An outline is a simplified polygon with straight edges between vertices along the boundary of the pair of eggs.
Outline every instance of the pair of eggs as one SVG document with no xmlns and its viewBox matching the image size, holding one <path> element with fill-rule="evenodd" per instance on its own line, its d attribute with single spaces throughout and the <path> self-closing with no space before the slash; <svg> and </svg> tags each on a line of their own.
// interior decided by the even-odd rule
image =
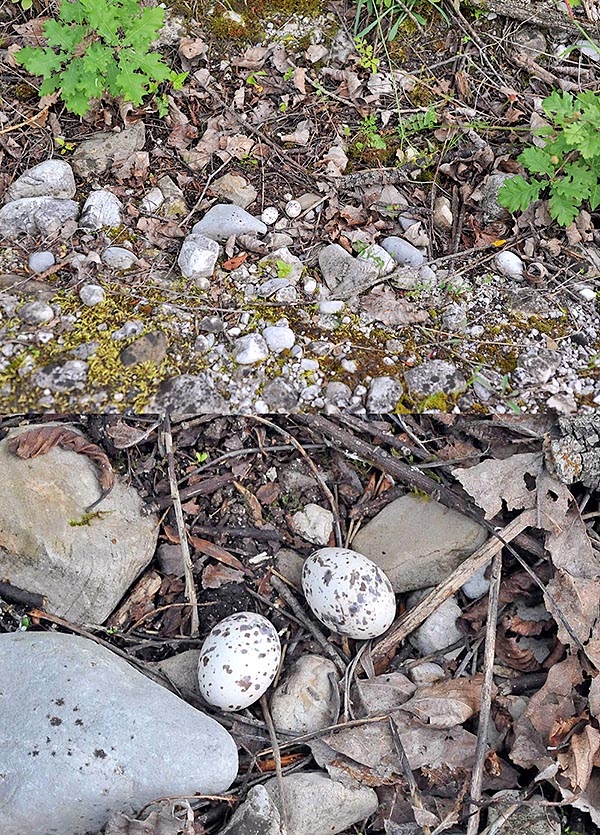
<svg viewBox="0 0 600 835">
<path fill-rule="evenodd" d="M 386 631 L 394 619 L 396 607 L 395 596 L 390 581 L 377 565 L 359 553 L 343 548 L 322 548 L 305 559 L 302 575 L 302 586 L 308 604 L 315 616 L 332 631 L 356 639 L 374 638 Z M 262 696 L 275 678 L 281 659 L 281 648 L 278 634 L 270 621 L 261 615 L 249 612 L 240 612 L 226 618 L 214 627 L 204 642 L 199 656 L 198 673 L 200 690 L 207 703 L 227 711 L 240 710 L 252 704 Z"/>
</svg>

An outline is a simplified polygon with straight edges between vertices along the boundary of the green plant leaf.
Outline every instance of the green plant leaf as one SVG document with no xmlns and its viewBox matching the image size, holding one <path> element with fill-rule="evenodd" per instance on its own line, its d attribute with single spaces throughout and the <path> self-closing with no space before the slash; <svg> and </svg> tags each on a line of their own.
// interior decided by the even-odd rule
<svg viewBox="0 0 600 835">
<path fill-rule="evenodd" d="M 24 47 L 14 54 L 15 61 L 22 64 L 31 74 L 47 76 L 60 69 L 62 62 L 61 56 L 56 54 L 53 50 L 48 47 Z"/>
<path fill-rule="evenodd" d="M 498 195 L 498 199 L 499 203 L 513 213 L 517 211 L 525 211 L 532 203 L 538 199 L 544 184 L 538 180 L 532 179 L 530 183 L 519 174 L 504 183 L 499 190 Z"/>
<path fill-rule="evenodd" d="M 549 175 L 553 174 L 556 167 L 551 160 L 551 156 L 545 148 L 539 148 L 535 146 L 530 146 L 519 155 L 518 159 L 529 172 Z"/>
<path fill-rule="evenodd" d="M 150 43 L 156 39 L 164 20 L 164 9 L 157 7 L 147 7 L 143 9 L 140 15 L 135 18 L 130 26 L 125 33 L 125 42 L 131 45 L 137 50 L 146 52 Z"/>
<path fill-rule="evenodd" d="M 579 213 L 579 208 L 569 197 L 556 191 L 553 191 L 548 201 L 548 204 L 551 217 L 557 221 L 561 226 L 568 226 L 572 223 Z"/>
<path fill-rule="evenodd" d="M 550 95 L 543 100 L 542 105 L 544 112 L 558 124 L 562 125 L 573 112 L 573 96 L 567 92 L 554 90 Z"/>
</svg>

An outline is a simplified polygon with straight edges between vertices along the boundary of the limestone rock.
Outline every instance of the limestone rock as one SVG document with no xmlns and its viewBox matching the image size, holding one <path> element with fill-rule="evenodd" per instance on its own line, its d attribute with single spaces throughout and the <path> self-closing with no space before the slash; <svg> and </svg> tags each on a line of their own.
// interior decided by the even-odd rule
<svg viewBox="0 0 600 835">
<path fill-rule="evenodd" d="M 267 232 L 267 226 L 261 221 L 250 214 L 244 209 L 238 206 L 226 204 L 216 204 L 193 226 L 192 234 L 201 234 L 218 242 L 225 242 L 231 235 L 252 234 L 263 234 Z"/>
<path fill-rule="evenodd" d="M 434 586 L 441 582 L 459 565 L 485 542 L 488 534 L 483 526 L 433 500 L 422 500 L 408 493 L 392 502 L 363 527 L 353 539 L 351 547 L 374 561 L 388 576 L 396 593 Z"/>
<path fill-rule="evenodd" d="M 121 225 L 122 221 L 122 202 L 111 192 L 104 189 L 99 189 L 91 193 L 85 202 L 83 206 L 79 223 L 80 226 L 94 231 L 106 227 L 117 227 Z"/>
<path fill-rule="evenodd" d="M 9 438 L 36 426 L 32 425 L 12 430 L 0 445 L 0 575 L 19 587 L 45 595 L 48 599 L 47 610 L 70 621 L 102 623 L 112 611 L 132 582 L 153 557 L 158 532 L 155 517 L 141 515 L 142 501 L 135 490 L 117 481 L 111 494 L 98 505 L 98 515 L 86 520 L 85 508 L 97 500 L 101 493 L 97 469 L 87 456 L 56 447 L 46 454 L 24 460 L 9 452 L 7 447 Z"/>
<path fill-rule="evenodd" d="M 141 121 L 119 132 L 101 132 L 82 142 L 75 151 L 72 158 L 72 165 L 76 174 L 85 179 L 91 179 L 103 174 L 115 165 L 122 163 L 132 154 L 143 149 L 145 144 L 145 124 Z"/>
<path fill-rule="evenodd" d="M 19 198 L 0 208 L 0 239 L 14 240 L 23 235 L 38 236 L 44 238 L 58 238 L 64 231 L 64 227 L 67 222 L 76 220 L 79 214 L 79 209 L 76 201 L 45 196 Z"/>
<path fill-rule="evenodd" d="M 336 691 L 337 670 L 333 662 L 318 655 L 305 655 L 298 659 L 284 682 L 275 689 L 271 701 L 271 711 L 276 730 L 292 732 L 298 735 L 316 731 L 335 723 L 340 700 Z"/>
<path fill-rule="evenodd" d="M 107 649 L 79 636 L 57 633 L 29 632 L 0 635 L 0 737 L 2 741 L 2 791 L 0 795 L 1 835 L 80 835 L 101 829 L 112 814 L 139 810 L 152 800 L 165 796 L 222 793 L 237 775 L 237 747 L 226 730 L 212 719 L 150 680 Z"/>
<path fill-rule="evenodd" d="M 219 245 L 213 240 L 201 233 L 195 233 L 187 236 L 183 242 L 178 258 L 178 263 L 184 277 L 192 279 L 200 289 L 208 289 L 210 285 L 209 279 L 213 274 L 219 254 Z"/>
<path fill-rule="evenodd" d="M 69 164 L 63 160 L 55 159 L 49 159 L 37 165 L 26 171 L 12 183 L 8 190 L 6 202 L 28 197 L 48 196 L 56 198 L 67 199 L 74 198 L 76 191 L 76 186 L 72 170 Z"/>
<path fill-rule="evenodd" d="M 319 255 L 319 264 L 325 283 L 335 297 L 341 299 L 345 299 L 369 289 L 378 282 L 380 275 L 379 270 L 375 263 L 367 260 L 355 258 L 339 244 L 330 244 L 322 249 Z"/>
<path fill-rule="evenodd" d="M 156 394 L 149 404 L 143 409 L 141 413 L 151 414 L 165 410 L 170 413 L 183 414 L 205 414 L 209 413 L 222 414 L 229 413 L 227 403 L 221 394 L 215 390 L 214 385 L 205 374 L 192 375 L 186 374 L 167 380 L 161 384 Z"/>
</svg>

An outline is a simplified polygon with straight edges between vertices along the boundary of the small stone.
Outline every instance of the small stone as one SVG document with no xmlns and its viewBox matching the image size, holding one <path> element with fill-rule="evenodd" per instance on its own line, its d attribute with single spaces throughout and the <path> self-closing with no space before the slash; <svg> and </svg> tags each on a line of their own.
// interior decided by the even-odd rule
<svg viewBox="0 0 600 835">
<path fill-rule="evenodd" d="M 381 276 L 390 274 L 397 266 L 396 262 L 392 256 L 382 246 L 375 244 L 371 244 L 361 251 L 358 256 L 358 260 L 363 260 L 375 266 Z"/>
<path fill-rule="evenodd" d="M 319 266 L 326 284 L 333 295 L 340 299 L 347 299 L 369 289 L 378 282 L 380 276 L 378 268 L 368 261 L 355 258 L 339 244 L 330 244 L 319 251 Z"/>
<path fill-rule="evenodd" d="M 287 326 L 269 326 L 262 331 L 262 335 L 270 350 L 274 353 L 279 353 L 284 350 L 292 348 L 296 340 L 296 337 L 292 329 Z"/>
<path fill-rule="evenodd" d="M 258 287 L 258 294 L 264 298 L 268 298 L 281 290 L 289 287 L 290 285 L 289 279 L 285 278 L 274 278 L 266 281 Z"/>
<path fill-rule="evenodd" d="M 0 736 L 3 740 L 2 763 L 3 787 L 11 802 L 3 804 L 2 835 L 21 835 L 34 832 L 46 835 L 80 835 L 102 829 L 110 817 L 120 812 L 139 811 L 153 800 L 166 795 L 218 794 L 226 791 L 236 776 L 238 765 L 237 746 L 222 725 L 149 679 L 102 645 L 76 635 L 47 632 L 19 632 L 0 635 Z"/>
<path fill-rule="evenodd" d="M 597 293 L 590 287 L 583 287 L 579 288 L 578 292 L 581 297 L 588 301 L 595 301 L 597 297 Z"/>
<path fill-rule="evenodd" d="M 339 408 L 346 408 L 349 404 L 352 392 L 349 386 L 343 382 L 335 381 L 330 381 L 325 388 L 325 398 L 328 403 Z"/>
<path fill-rule="evenodd" d="M 304 283 L 303 288 L 304 292 L 308 295 L 312 296 L 315 292 L 317 288 L 317 281 L 313 278 L 308 278 Z"/>
<path fill-rule="evenodd" d="M 157 187 L 153 187 L 142 199 L 140 202 L 140 211 L 145 214 L 156 214 L 164 202 L 164 196 L 161 190 Z"/>
<path fill-rule="evenodd" d="M 494 266 L 498 272 L 508 277 L 518 279 L 523 278 L 524 266 L 520 257 L 514 253 L 504 249 L 504 251 L 496 253 L 493 260 Z"/>
<path fill-rule="evenodd" d="M 490 585 L 490 581 L 485 576 L 487 566 L 484 566 L 476 572 L 463 584 L 461 588 L 466 597 L 470 599 L 477 599 L 488 593 Z"/>
<path fill-rule="evenodd" d="M 345 308 L 345 302 L 340 300 L 327 300 L 319 303 L 318 307 L 320 313 L 328 315 L 329 314 L 336 314 L 342 312 Z"/>
<path fill-rule="evenodd" d="M 236 810 L 228 823 L 220 831 L 220 835 L 282 835 L 281 822 L 281 816 L 274 802 L 263 785 L 259 784 L 250 788 L 245 800 Z"/>
<path fill-rule="evenodd" d="M 295 200 L 291 200 L 286 203 L 285 208 L 286 213 L 289 218 L 294 219 L 298 217 L 302 212 L 302 206 L 299 201 Z"/>
<path fill-rule="evenodd" d="M 425 686 L 444 679 L 445 675 L 443 668 L 437 664 L 430 662 L 423 662 L 410 668 L 408 674 L 411 680 L 418 686 Z"/>
<path fill-rule="evenodd" d="M 403 394 L 403 386 L 401 382 L 390 377 L 384 376 L 374 378 L 369 387 L 366 400 L 366 408 L 368 413 L 373 414 L 385 414 L 393 412 Z"/>
<path fill-rule="evenodd" d="M 278 278 L 285 279 L 290 283 L 294 284 L 301 278 L 304 267 L 302 261 L 291 253 L 287 247 L 281 247 L 259 260 L 258 265 L 259 270 L 270 270 L 276 273 Z"/>
<path fill-rule="evenodd" d="M 105 301 L 105 291 L 99 284 L 86 284 L 79 289 L 79 296 L 81 300 L 86 306 L 91 307 L 97 306 Z"/>
<path fill-rule="evenodd" d="M 212 239 L 200 233 L 192 233 L 185 238 L 178 257 L 178 263 L 183 276 L 193 280 L 200 289 L 208 289 L 211 285 L 208 279 L 212 277 L 219 254 L 220 249 L 218 244 Z"/>
<path fill-rule="evenodd" d="M 231 202 L 233 204 L 245 209 L 255 201 L 258 195 L 256 189 L 242 176 L 228 173 L 214 181 L 211 185 L 211 190 L 220 197 Z"/>
<path fill-rule="evenodd" d="M 123 326 L 111 334 L 111 340 L 117 341 L 134 336 L 138 336 L 144 329 L 144 323 L 140 320 L 131 320 L 126 322 Z"/>
<path fill-rule="evenodd" d="M 106 227 L 119 227 L 122 223 L 122 203 L 113 193 L 105 189 L 99 189 L 91 193 L 84 204 L 79 222 L 80 227 L 89 229 L 93 231 Z"/>
<path fill-rule="evenodd" d="M 186 216 L 189 210 L 183 192 L 170 176 L 165 175 L 157 181 L 157 185 L 161 192 L 164 198 L 160 208 L 160 215 L 167 218 Z"/>
<path fill-rule="evenodd" d="M 168 348 L 168 340 L 165 334 L 161 331 L 154 331 L 143 335 L 137 339 L 130 345 L 121 352 L 120 357 L 122 364 L 127 367 L 145 362 L 151 362 L 158 366 L 162 363 L 166 355 Z"/>
<path fill-rule="evenodd" d="M 418 249 L 407 241 L 397 236 L 390 236 L 381 241 L 381 245 L 394 259 L 400 266 L 405 266 L 420 267 L 424 262 L 424 257 Z"/>
<path fill-rule="evenodd" d="M 466 306 L 452 301 L 444 311 L 442 315 L 442 319 L 445 329 L 457 333 L 464 333 L 467 327 Z"/>
<path fill-rule="evenodd" d="M 517 370 L 521 378 L 527 383 L 540 384 L 544 384 L 550 381 L 555 374 L 561 363 L 561 355 L 556 351 L 552 351 L 548 349 L 539 347 L 533 347 L 527 349 L 518 356 L 517 363 Z"/>
<path fill-rule="evenodd" d="M 113 269 L 120 270 L 125 270 L 129 269 L 136 264 L 138 260 L 134 253 L 124 247 L 112 246 L 104 250 L 101 256 L 102 262 L 107 266 Z"/>
<path fill-rule="evenodd" d="M 273 224 L 278 220 L 279 214 L 277 208 L 273 207 L 268 207 L 264 209 L 261 215 L 261 220 L 268 226 Z"/>
<path fill-rule="evenodd" d="M 171 413 L 184 415 L 189 414 L 197 415 L 202 414 L 228 414 L 229 410 L 226 399 L 216 390 L 213 381 L 205 374 L 194 375 L 185 374 L 170 378 L 161 383 L 156 394 L 141 412 L 145 414 L 153 414 L 164 411 Z"/>
<path fill-rule="evenodd" d="M 40 251 L 33 253 L 29 256 L 28 263 L 29 269 L 34 272 L 39 274 L 44 272 L 55 264 L 55 258 L 52 252 L 48 251 Z"/>
<path fill-rule="evenodd" d="M 298 590 L 302 591 L 302 585 L 301 581 L 304 559 L 298 552 L 288 548 L 281 548 L 275 556 L 275 562 L 277 570 L 288 582 Z"/>
<path fill-rule="evenodd" d="M 33 380 L 34 384 L 43 389 L 48 389 L 53 392 L 66 392 L 74 390 L 82 390 L 85 386 L 87 380 L 88 368 L 88 363 L 82 360 L 69 360 L 64 363 L 56 362 L 50 364 L 35 372 L 33 376 Z"/>
<path fill-rule="evenodd" d="M 423 397 L 428 397 L 437 393 L 448 394 L 454 394 L 464 391 L 467 387 L 467 383 L 464 377 L 453 364 L 440 360 L 430 360 L 404 372 L 404 377 L 409 393 Z"/>
<path fill-rule="evenodd" d="M 290 383 L 280 377 L 272 380 L 265 385 L 262 392 L 262 398 L 265 402 L 271 411 L 279 413 L 289 413 L 296 409 L 299 398 L 298 394 Z"/>
<path fill-rule="evenodd" d="M 289 835 L 335 835 L 366 819 L 377 811 L 379 803 L 376 792 L 370 787 L 349 788 L 339 781 L 330 779 L 324 772 L 315 771 L 283 775 L 283 789 L 285 796 L 285 808 L 288 816 L 287 829 Z M 279 808 L 279 789 L 276 779 L 271 779 L 264 784 L 266 789 Z"/>
<path fill-rule="evenodd" d="M 198 321 L 197 329 L 210 333 L 222 333 L 225 328 L 225 323 L 219 316 L 211 315 L 204 317 Z"/>
<path fill-rule="evenodd" d="M 224 242 L 233 235 L 250 234 L 266 234 L 267 228 L 265 224 L 240 207 L 226 204 L 216 204 L 193 226 L 192 234 L 201 234 L 218 242 Z"/>
<path fill-rule="evenodd" d="M 45 196 L 63 199 L 69 199 L 74 197 L 76 192 L 76 185 L 71 167 L 66 161 L 57 159 L 49 159 L 37 165 L 26 171 L 12 183 L 7 192 L 7 202 L 27 197 L 34 197 Z"/>
<path fill-rule="evenodd" d="M 122 163 L 132 154 L 143 149 L 145 144 L 145 126 L 141 119 L 131 126 L 119 132 L 101 132 L 81 142 L 75 151 L 71 160 L 74 172 L 84 179 L 96 178 L 111 168 L 115 168 Z"/>
<path fill-rule="evenodd" d="M 443 651 L 449 646 L 464 638 L 464 633 L 458 628 L 457 621 L 462 615 L 462 611 L 453 595 L 442 602 L 437 608 L 409 638 L 410 642 L 425 656 Z M 423 596 L 420 592 L 415 595 L 410 595 L 407 603 L 409 609 L 415 606 Z"/>
<path fill-rule="evenodd" d="M 318 655 L 305 655 L 298 659 L 284 680 L 273 692 L 270 705 L 273 721 L 277 730 L 300 735 L 320 730 L 336 722 L 339 706 L 339 696 L 337 692 L 337 670 L 333 662 Z"/>
<path fill-rule="evenodd" d="M 453 223 L 453 217 L 450 200 L 447 197 L 441 196 L 434 201 L 433 215 L 432 219 L 434 227 L 440 231 L 446 232 L 452 229 Z"/>
<path fill-rule="evenodd" d="M 20 319 L 28 324 L 35 325 L 43 324 L 48 322 L 55 318 L 55 313 L 51 306 L 41 301 L 32 301 L 25 304 L 16 312 Z"/>
<path fill-rule="evenodd" d="M 333 529 L 333 514 L 328 510 L 318 505 L 310 503 L 305 506 L 303 511 L 296 512 L 293 516 L 294 525 L 298 533 L 309 542 L 323 546 L 328 545 Z"/>
<path fill-rule="evenodd" d="M 265 341 L 261 335 L 257 333 L 253 333 L 237 338 L 233 346 L 233 357 L 236 362 L 243 365 L 248 365 L 263 361 L 269 356 L 269 350 Z"/>
<path fill-rule="evenodd" d="M 480 190 L 481 193 L 480 206 L 486 221 L 497 220 L 503 217 L 507 210 L 499 203 L 498 198 L 499 192 L 502 186 L 510 179 L 516 175 L 513 174 L 497 173 L 488 176 L 486 181 Z"/>
</svg>

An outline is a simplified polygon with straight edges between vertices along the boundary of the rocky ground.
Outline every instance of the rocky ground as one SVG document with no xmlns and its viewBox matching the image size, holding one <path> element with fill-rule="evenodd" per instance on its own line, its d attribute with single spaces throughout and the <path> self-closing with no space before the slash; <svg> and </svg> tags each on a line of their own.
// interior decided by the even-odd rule
<svg viewBox="0 0 600 835">
<path fill-rule="evenodd" d="M 37 41 L 43 15 L 4 9 L 8 33 L 0 46 L 3 94 L 19 104 L 0 133 L 2 208 L 0 212 L 0 410 L 13 411 L 194 412 L 263 413 L 346 409 L 355 414 L 439 410 L 476 413 L 569 412 L 594 409 L 600 402 L 596 289 L 599 263 L 597 216 L 584 210 L 566 231 L 553 224 L 542 202 L 513 218 L 496 202 L 499 185 L 519 168 L 514 157 L 539 120 L 539 98 L 556 86 L 575 91 L 595 87 L 595 57 L 578 49 L 565 54 L 571 35 L 513 24 L 494 16 L 430 15 L 424 24 L 409 17 L 391 44 L 376 38 L 371 52 L 353 37 L 353 8 L 292 5 L 259 14 L 214 7 L 212 12 L 172 7 L 158 47 L 175 67 L 190 72 L 182 90 L 167 90 L 168 115 L 159 118 L 157 97 L 138 109 L 101 103 L 82 120 L 74 119 L 53 98 L 38 102 L 32 79 L 10 59 L 14 48 Z"/>
<path fill-rule="evenodd" d="M 597 508 L 599 477 L 596 452 L 585 440 L 600 429 L 597 418 L 555 421 L 547 417 L 493 420 L 441 416 L 397 417 L 367 422 L 355 417 L 202 417 L 157 423 L 153 418 L 2 419 L 0 442 L 0 706 L 5 794 L 0 794 L 3 835 L 155 834 L 302 835 L 447 832 L 560 835 L 561 831 L 592 834 L 600 823 L 597 757 Z M 346 547 L 388 576 L 397 616 L 383 637 L 356 641 L 330 630 L 317 616 L 320 591 L 301 578 L 306 558 L 325 546 L 337 561 Z M 279 669 L 264 698 L 250 695 L 243 709 L 221 709 L 204 688 L 206 638 L 226 617 L 243 612 L 263 615 L 282 643 Z M 229 664 L 245 663 L 244 693 L 261 678 L 266 650 L 249 663 L 242 634 Z M 326 587 L 342 581 L 335 560 Z"/>
</svg>

